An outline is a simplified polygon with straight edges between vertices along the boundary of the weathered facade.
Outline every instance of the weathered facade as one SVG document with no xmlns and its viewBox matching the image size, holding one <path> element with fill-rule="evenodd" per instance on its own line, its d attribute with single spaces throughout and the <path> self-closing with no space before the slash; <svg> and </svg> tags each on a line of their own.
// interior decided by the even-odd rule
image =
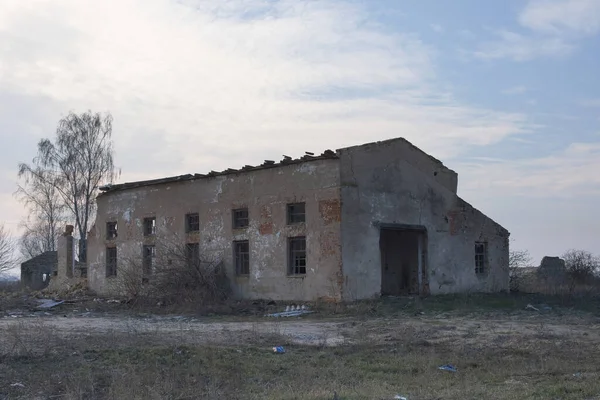
<svg viewBox="0 0 600 400">
<path fill-rule="evenodd" d="M 222 260 L 236 297 L 284 300 L 352 300 L 384 295 L 443 293 L 465 291 L 499 291 L 508 289 L 508 231 L 456 196 L 458 175 L 402 138 L 326 152 L 318 156 L 309 154 L 295 161 L 286 156 L 281 162 L 266 161 L 261 166 L 146 181 L 105 186 L 97 200 L 98 208 L 96 223 L 88 235 L 88 277 L 90 288 L 100 293 L 108 294 L 116 290 L 120 272 L 130 264 L 123 261 L 155 256 L 159 243 L 176 241 L 187 244 L 196 251 Z"/>
</svg>

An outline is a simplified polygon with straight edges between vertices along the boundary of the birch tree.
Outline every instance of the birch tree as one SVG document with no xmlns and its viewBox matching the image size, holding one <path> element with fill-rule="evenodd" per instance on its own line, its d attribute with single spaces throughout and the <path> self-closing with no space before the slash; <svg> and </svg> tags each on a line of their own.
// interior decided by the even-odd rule
<svg viewBox="0 0 600 400">
<path fill-rule="evenodd" d="M 114 118 L 109 114 L 93 113 L 89 111 L 81 114 L 71 113 L 59 121 L 54 140 L 42 139 L 38 144 L 37 155 L 34 159 L 32 164 L 23 163 L 19 165 L 19 176 L 31 180 L 37 180 L 55 188 L 64 205 L 75 222 L 75 226 L 80 239 L 79 257 L 80 261 L 85 261 L 85 243 L 90 225 L 94 218 L 96 208 L 95 199 L 100 185 L 104 183 L 111 183 L 116 175 L 113 160 L 112 123 Z"/>
</svg>

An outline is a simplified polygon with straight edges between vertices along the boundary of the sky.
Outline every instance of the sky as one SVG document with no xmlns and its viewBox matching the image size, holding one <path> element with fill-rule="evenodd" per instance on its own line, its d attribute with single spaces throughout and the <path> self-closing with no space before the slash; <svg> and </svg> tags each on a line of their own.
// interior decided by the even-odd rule
<svg viewBox="0 0 600 400">
<path fill-rule="evenodd" d="M 545 255 L 559 255 L 571 248 L 585 249 L 600 255 L 600 78 L 600 0 L 453 0 L 193 0 L 1 0 L 0 7 L 0 220 L 16 237 L 24 209 L 15 198 L 18 163 L 32 161 L 39 139 L 54 136 L 57 122 L 69 112 L 109 112 L 114 116 L 113 134 L 116 164 L 122 171 L 120 182 L 254 165 L 286 155 L 295 156 L 402 136 L 459 173 L 459 195 L 511 231 L 511 248 L 528 250 L 536 263 Z"/>
</svg>

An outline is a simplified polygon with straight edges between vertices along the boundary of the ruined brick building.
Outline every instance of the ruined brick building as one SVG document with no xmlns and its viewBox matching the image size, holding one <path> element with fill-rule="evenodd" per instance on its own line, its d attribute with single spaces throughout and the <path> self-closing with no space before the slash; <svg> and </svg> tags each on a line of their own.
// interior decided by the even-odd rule
<svg viewBox="0 0 600 400">
<path fill-rule="evenodd" d="M 50 281 L 52 275 L 57 269 L 58 258 L 56 251 L 46 251 L 26 261 L 21 264 L 21 283 L 26 286 L 32 289 L 37 290 L 43 289 L 47 287 Z"/>
<path fill-rule="evenodd" d="M 104 186 L 97 200 L 97 220 L 88 237 L 87 274 L 90 288 L 105 295 L 114 291 L 126 258 L 138 257 L 144 265 L 152 262 L 160 242 L 166 240 L 184 241 L 192 253 L 210 254 L 222 260 L 234 294 L 239 298 L 254 298 L 290 300 L 314 300 L 319 298 L 352 300 L 384 295 L 443 293 L 467 291 L 499 291 L 508 289 L 508 231 L 457 196 L 457 174 L 404 139 L 400 138 L 315 154 L 309 153 L 299 159 L 284 158 L 281 162 L 266 161 L 261 165 L 223 171 Z"/>
</svg>

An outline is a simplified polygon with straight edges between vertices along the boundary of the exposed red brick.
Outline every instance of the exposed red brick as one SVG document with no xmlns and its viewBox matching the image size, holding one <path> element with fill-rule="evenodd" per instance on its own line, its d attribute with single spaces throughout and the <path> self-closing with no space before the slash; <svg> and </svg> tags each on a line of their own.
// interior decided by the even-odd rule
<svg viewBox="0 0 600 400">
<path fill-rule="evenodd" d="M 260 224 L 259 229 L 259 233 L 262 235 L 272 234 L 273 232 L 273 223 L 271 222 L 266 222 L 268 223 L 264 223 Z"/>
<path fill-rule="evenodd" d="M 334 232 L 327 232 L 321 234 L 320 241 L 320 252 L 322 257 L 326 257 L 334 255 L 339 252 L 340 245 L 338 237 Z"/>
<path fill-rule="evenodd" d="M 270 220 L 272 217 L 272 211 L 270 206 L 266 205 L 265 205 L 261 207 L 261 213 L 260 215 L 262 220 Z"/>
<path fill-rule="evenodd" d="M 319 211 L 322 218 L 325 224 L 329 224 L 335 222 L 341 222 L 341 205 L 339 199 L 330 199 L 328 200 L 323 200 L 319 201 Z"/>
</svg>

